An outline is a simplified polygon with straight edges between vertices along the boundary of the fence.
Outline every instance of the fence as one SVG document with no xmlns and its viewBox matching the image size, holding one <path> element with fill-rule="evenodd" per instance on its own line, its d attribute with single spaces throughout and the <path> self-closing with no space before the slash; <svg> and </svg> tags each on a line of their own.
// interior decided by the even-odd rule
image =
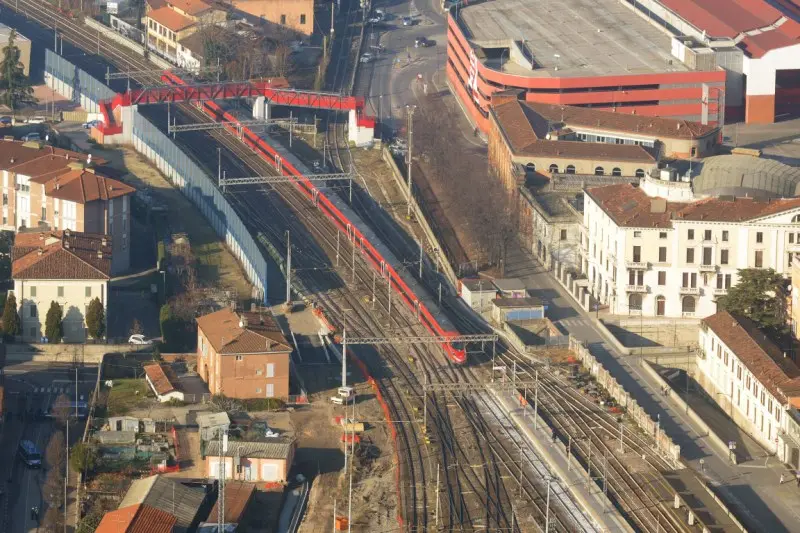
<svg viewBox="0 0 800 533">
<path fill-rule="evenodd" d="M 135 149 L 149 159 L 202 213 L 220 237 L 224 239 L 230 250 L 242 265 L 249 280 L 257 289 L 262 300 L 266 303 L 267 263 L 253 238 L 239 216 L 217 188 L 213 180 L 165 134 L 138 113 L 134 113 L 133 138 Z"/>
<path fill-rule="evenodd" d="M 631 177 L 596 175 L 570 174 L 552 174 L 550 177 L 550 189 L 556 191 L 556 190 L 571 191 L 580 191 L 587 186 L 599 186 L 624 183 L 638 183 L 641 178 Z"/>
<path fill-rule="evenodd" d="M 100 81 L 91 76 L 51 50 L 45 49 L 45 82 L 47 86 L 63 96 L 69 99 L 88 113 L 100 113 L 99 101 L 112 98 L 117 94 Z"/>
<path fill-rule="evenodd" d="M 674 443 L 660 428 L 659 423 L 654 421 L 645 411 L 589 351 L 581 342 L 571 337 L 570 342 L 570 348 L 577 358 L 596 380 L 598 384 L 604 387 L 620 406 L 626 409 L 628 414 L 635 423 L 647 434 L 655 438 L 656 450 L 663 453 L 672 460 L 673 466 L 677 469 L 683 468 L 680 458 L 680 446 Z"/>
</svg>

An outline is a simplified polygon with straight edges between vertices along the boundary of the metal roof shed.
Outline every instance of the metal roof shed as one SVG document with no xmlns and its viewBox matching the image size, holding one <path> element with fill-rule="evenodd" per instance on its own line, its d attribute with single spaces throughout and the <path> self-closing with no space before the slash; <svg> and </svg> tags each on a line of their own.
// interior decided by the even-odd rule
<svg viewBox="0 0 800 533">
<path fill-rule="evenodd" d="M 197 421 L 199 428 L 200 437 L 202 441 L 209 441 L 217 438 L 220 430 L 225 430 L 229 429 L 231 423 L 230 418 L 227 413 L 223 412 L 217 413 L 205 413 L 197 416 Z"/>
</svg>

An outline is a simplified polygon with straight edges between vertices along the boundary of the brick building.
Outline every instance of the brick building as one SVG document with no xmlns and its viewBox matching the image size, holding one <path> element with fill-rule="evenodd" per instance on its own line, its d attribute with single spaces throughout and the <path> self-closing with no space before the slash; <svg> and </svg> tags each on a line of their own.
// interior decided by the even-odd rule
<svg viewBox="0 0 800 533">
<path fill-rule="evenodd" d="M 253 309 L 247 312 L 236 312 L 229 308 L 224 309 L 198 318 L 197 368 L 200 376 L 208 385 L 211 394 L 222 394 L 234 398 L 286 398 L 289 394 L 290 357 L 292 349 L 269 311 Z"/>
</svg>

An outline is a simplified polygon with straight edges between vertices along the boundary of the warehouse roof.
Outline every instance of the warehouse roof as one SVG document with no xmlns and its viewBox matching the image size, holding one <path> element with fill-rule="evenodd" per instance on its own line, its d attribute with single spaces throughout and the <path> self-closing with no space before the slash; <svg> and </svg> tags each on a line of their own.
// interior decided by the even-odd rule
<svg viewBox="0 0 800 533">
<path fill-rule="evenodd" d="M 669 36 L 655 29 L 623 3 L 616 0 L 562 0 L 556 3 L 549 0 L 493 0 L 460 8 L 458 21 L 450 20 L 464 28 L 465 37 L 476 46 L 496 50 L 514 41 L 524 40 L 524 47 L 533 57 L 537 68 L 522 67 L 511 61 L 506 61 L 505 66 L 510 73 L 524 76 L 561 78 L 658 73 L 668 71 L 688 71 L 679 61 L 671 61 Z"/>
<path fill-rule="evenodd" d="M 787 401 L 792 397 L 800 396 L 800 368 L 770 339 L 766 336 L 756 323 L 748 318 L 723 311 L 706 318 L 703 321 L 746 367 L 761 384 L 778 400 Z M 707 357 L 716 357 L 716 354 L 708 354 Z"/>
</svg>

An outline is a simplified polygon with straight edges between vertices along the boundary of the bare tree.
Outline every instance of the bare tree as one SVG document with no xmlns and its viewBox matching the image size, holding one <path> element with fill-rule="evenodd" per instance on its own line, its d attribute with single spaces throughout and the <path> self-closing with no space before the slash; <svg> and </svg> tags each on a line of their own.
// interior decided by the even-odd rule
<svg viewBox="0 0 800 533">
<path fill-rule="evenodd" d="M 130 331 L 130 335 L 134 335 L 141 334 L 143 333 L 143 329 L 142 325 L 139 321 L 138 319 L 134 318 Z"/>
<path fill-rule="evenodd" d="M 70 401 L 66 395 L 62 393 L 57 397 L 54 405 L 53 406 L 53 414 L 56 422 L 59 427 L 64 428 L 68 422 L 71 414 Z"/>
<path fill-rule="evenodd" d="M 62 470 L 64 466 L 66 458 L 65 441 L 65 434 L 61 431 L 57 431 L 52 434 L 45 450 L 45 457 L 48 469 L 53 470 Z"/>
<path fill-rule="evenodd" d="M 64 517 L 63 512 L 58 509 L 58 508 L 51 505 L 46 511 L 42 521 L 42 525 L 40 529 L 47 533 L 60 533 L 64 531 Z"/>
<path fill-rule="evenodd" d="M 278 43 L 273 51 L 272 60 L 272 66 L 275 74 L 281 77 L 287 77 L 293 67 L 293 62 L 291 56 L 291 48 L 284 43 Z"/>
</svg>

